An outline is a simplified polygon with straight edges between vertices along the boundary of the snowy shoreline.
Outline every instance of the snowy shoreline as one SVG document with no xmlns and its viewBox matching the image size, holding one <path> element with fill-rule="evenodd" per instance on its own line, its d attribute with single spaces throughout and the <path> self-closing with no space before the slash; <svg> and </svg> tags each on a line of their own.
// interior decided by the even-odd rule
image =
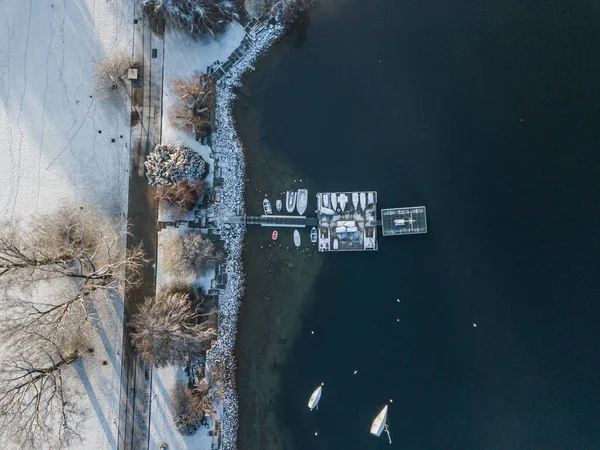
<svg viewBox="0 0 600 450">
<path fill-rule="evenodd" d="M 254 41 L 237 63 L 218 81 L 216 93 L 216 124 L 213 142 L 213 149 L 215 156 L 223 170 L 223 193 L 221 201 L 215 208 L 215 213 L 220 219 L 245 214 L 244 191 L 245 162 L 243 145 L 236 131 L 233 110 L 233 104 L 236 97 L 232 90 L 240 86 L 243 75 L 254 69 L 253 64 L 260 55 L 282 36 L 285 30 L 284 26 L 278 23 L 267 27 L 254 36 Z M 220 230 L 227 254 L 225 265 L 226 269 L 227 281 L 224 289 L 219 296 L 218 309 L 220 318 L 218 339 L 211 350 L 208 361 L 219 359 L 227 366 L 227 372 L 234 376 L 236 365 L 233 352 L 237 333 L 237 317 L 244 289 L 244 275 L 241 257 L 245 226 L 221 223 Z M 235 388 L 235 380 L 230 378 L 224 390 L 222 425 L 222 448 L 226 450 L 234 450 L 237 446 L 238 412 L 237 394 Z"/>
</svg>

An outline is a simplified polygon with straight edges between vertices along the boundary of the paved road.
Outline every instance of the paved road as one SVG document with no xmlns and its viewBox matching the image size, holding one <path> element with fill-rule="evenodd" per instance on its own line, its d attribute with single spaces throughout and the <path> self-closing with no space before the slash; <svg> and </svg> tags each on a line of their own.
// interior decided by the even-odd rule
<svg viewBox="0 0 600 450">
<path fill-rule="evenodd" d="M 157 230 L 157 211 L 155 203 L 149 198 L 143 163 L 148 152 L 161 140 L 164 49 L 162 34 L 157 24 L 151 23 L 136 13 L 132 20 L 134 49 L 133 60 L 138 68 L 139 80 L 133 82 L 132 94 L 130 148 L 131 152 L 131 162 L 128 218 L 130 222 L 132 235 L 128 240 L 127 245 L 132 246 L 142 242 L 150 258 L 155 259 Z M 140 450 L 149 448 L 150 401 L 152 369 L 144 364 L 131 346 L 127 324 L 131 316 L 145 297 L 154 295 L 155 287 L 155 264 L 150 264 L 143 273 L 143 284 L 138 288 L 127 292 L 125 296 L 125 319 L 122 354 L 121 392 L 120 396 L 118 450 Z M 159 32 L 153 35 L 152 29 Z"/>
</svg>

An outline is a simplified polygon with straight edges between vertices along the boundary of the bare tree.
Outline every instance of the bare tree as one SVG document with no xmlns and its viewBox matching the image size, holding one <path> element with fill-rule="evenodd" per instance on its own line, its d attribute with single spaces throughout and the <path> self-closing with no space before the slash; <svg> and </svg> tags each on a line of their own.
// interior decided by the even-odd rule
<svg viewBox="0 0 600 450">
<path fill-rule="evenodd" d="M 216 338 L 214 324 L 207 322 L 197 324 L 198 314 L 192 305 L 188 294 L 159 294 L 156 298 L 148 297 L 133 318 L 129 325 L 133 330 L 130 335 L 133 343 L 143 359 L 158 367 L 192 360 L 203 354 L 209 347 L 211 342 Z"/>
<path fill-rule="evenodd" d="M 79 209 L 64 208 L 55 213 L 38 216 L 28 226 L 20 227 L 18 223 L 8 222 L 0 225 L 0 305 L 7 311 L 3 318 L 3 333 L 10 335 L 22 331 L 33 330 L 46 336 L 59 332 L 67 335 L 77 329 L 87 320 L 89 302 L 108 300 L 139 283 L 141 269 L 147 262 L 142 245 L 125 250 L 125 238 L 128 232 L 125 224 L 113 222 L 104 216 Z"/>
<path fill-rule="evenodd" d="M 83 413 L 72 398 L 73 392 L 65 385 L 64 370 L 80 358 L 83 341 L 76 339 L 67 344 L 60 345 L 54 340 L 33 333 L 24 341 L 8 349 L 9 354 L 0 364 L 0 436 L 14 444 L 14 448 L 57 448 L 65 446 L 80 437 L 77 430 L 79 424 L 83 419 Z"/>
<path fill-rule="evenodd" d="M 195 72 L 191 78 L 186 80 L 182 79 L 176 79 L 172 81 L 173 92 L 177 97 L 177 101 L 171 109 L 170 115 L 171 121 L 174 126 L 187 132 L 195 133 L 197 138 L 205 136 L 210 128 L 213 124 L 213 120 L 215 105 L 215 87 L 208 75 Z"/>
<path fill-rule="evenodd" d="M 128 69 L 131 67 L 131 57 L 125 53 L 114 53 L 96 64 L 95 71 L 96 74 L 97 88 L 101 96 L 107 97 L 120 92 L 126 87 L 125 81 Z"/>
<path fill-rule="evenodd" d="M 159 201 L 163 201 L 182 210 L 191 210 L 199 199 L 207 192 L 207 183 L 203 180 L 197 181 L 186 181 L 172 185 L 162 185 L 155 188 L 154 192 L 156 197 Z"/>
<path fill-rule="evenodd" d="M 213 242 L 206 238 L 199 231 L 189 231 L 183 238 L 178 234 L 174 233 L 170 233 L 161 240 L 161 254 L 160 263 L 162 268 L 171 273 L 187 273 L 202 272 L 220 262 L 223 258 L 223 254 L 217 250 Z"/>
<path fill-rule="evenodd" d="M 163 17 L 168 25 L 188 33 L 195 38 L 205 34 L 215 35 L 215 33 L 222 31 L 228 23 L 237 17 L 235 2 L 230 0 L 142 0 L 142 10 L 151 18 Z"/>
<path fill-rule="evenodd" d="M 212 241 L 203 236 L 200 232 L 191 231 L 185 235 L 182 241 L 182 256 L 185 261 L 197 271 L 202 271 L 211 266 L 218 264 L 223 258 L 222 253 L 218 251 Z"/>
</svg>

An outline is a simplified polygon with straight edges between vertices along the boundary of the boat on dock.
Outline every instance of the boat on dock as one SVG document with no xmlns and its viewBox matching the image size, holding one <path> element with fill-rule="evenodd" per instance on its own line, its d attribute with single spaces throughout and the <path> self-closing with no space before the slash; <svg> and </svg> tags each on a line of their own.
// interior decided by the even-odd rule
<svg viewBox="0 0 600 450">
<path fill-rule="evenodd" d="M 310 235 L 311 241 L 312 243 L 316 243 L 317 241 L 317 231 L 315 227 L 314 226 L 311 230 Z"/>
<path fill-rule="evenodd" d="M 352 193 L 352 201 L 354 208 L 355 212 L 357 208 L 359 203 L 359 195 L 357 192 L 353 192 L 355 193 Z"/>
<path fill-rule="evenodd" d="M 374 196 L 373 192 L 369 192 L 367 196 L 367 205 L 375 204 L 374 203 Z"/>
<path fill-rule="evenodd" d="M 329 193 L 325 193 L 322 197 L 322 206 L 328 208 L 330 207 L 330 198 Z"/>
<path fill-rule="evenodd" d="M 331 196 L 331 208 L 335 211 L 337 211 L 338 207 L 337 196 L 335 193 L 332 193 Z"/>
<path fill-rule="evenodd" d="M 333 249 L 336 250 L 338 249 L 339 245 L 338 239 L 336 237 L 333 242 Z"/>
<path fill-rule="evenodd" d="M 318 404 L 320 400 L 322 392 L 322 383 L 318 388 L 313 391 L 308 402 L 308 406 L 311 412 L 314 408 L 318 409 Z"/>
<path fill-rule="evenodd" d="M 275 241 L 277 240 L 278 236 L 278 231 L 276 230 L 275 229 L 272 233 L 272 240 Z"/>
<path fill-rule="evenodd" d="M 334 215 L 335 213 L 336 212 L 332 209 L 327 207 L 322 206 L 320 209 L 320 212 L 325 215 Z"/>
<path fill-rule="evenodd" d="M 287 191 L 286 194 L 286 209 L 288 213 L 292 213 L 294 210 L 296 206 L 296 192 L 294 191 Z"/>
<path fill-rule="evenodd" d="M 308 197 L 308 193 L 307 189 L 300 189 L 298 190 L 297 199 L 297 210 L 299 214 L 299 215 L 303 215 L 307 208 Z"/>
<path fill-rule="evenodd" d="M 359 202 L 360 206 L 362 209 L 364 211 L 366 207 L 366 194 L 363 192 L 359 194 Z"/>
<path fill-rule="evenodd" d="M 301 242 L 300 234 L 298 230 L 294 230 L 293 237 L 295 246 L 300 248 Z"/>
<path fill-rule="evenodd" d="M 266 197 L 263 201 L 263 205 L 264 213 L 265 215 L 269 215 L 272 214 L 272 210 L 270 202 Z"/>
<path fill-rule="evenodd" d="M 386 424 L 387 419 L 388 405 L 385 405 L 382 410 L 381 410 L 373 421 L 370 429 L 370 433 L 374 435 L 379 437 L 384 430 L 385 430 L 388 436 L 389 443 L 392 443 L 388 425 Z"/>
<path fill-rule="evenodd" d="M 280 212 L 282 208 L 282 201 L 279 199 L 277 199 L 276 202 L 276 208 L 278 212 Z"/>
<path fill-rule="evenodd" d="M 340 208 L 343 213 L 345 209 L 348 201 L 348 196 L 344 193 L 343 193 L 339 195 L 338 199 Z"/>
</svg>

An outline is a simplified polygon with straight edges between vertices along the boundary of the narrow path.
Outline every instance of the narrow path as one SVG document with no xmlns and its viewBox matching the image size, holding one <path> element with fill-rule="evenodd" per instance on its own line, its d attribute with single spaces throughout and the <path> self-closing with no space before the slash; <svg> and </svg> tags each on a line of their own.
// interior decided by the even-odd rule
<svg viewBox="0 0 600 450">
<path fill-rule="evenodd" d="M 145 365 L 131 345 L 127 323 L 145 297 L 155 295 L 155 265 L 157 230 L 157 209 L 155 203 L 150 199 L 147 181 L 144 172 L 144 163 L 146 156 L 153 146 L 161 141 L 163 76 L 164 52 L 163 27 L 159 24 L 151 23 L 138 13 L 140 0 L 136 0 L 137 6 L 134 13 L 133 24 L 133 60 L 138 68 L 138 80 L 133 82 L 131 96 L 131 129 L 130 138 L 131 160 L 128 211 L 131 235 L 127 241 L 128 248 L 142 242 L 150 259 L 154 260 L 144 269 L 142 286 L 126 293 L 123 334 L 121 389 L 119 411 L 119 427 L 118 450 L 140 450 L 149 448 L 150 400 L 152 374 L 152 368 Z"/>
</svg>

